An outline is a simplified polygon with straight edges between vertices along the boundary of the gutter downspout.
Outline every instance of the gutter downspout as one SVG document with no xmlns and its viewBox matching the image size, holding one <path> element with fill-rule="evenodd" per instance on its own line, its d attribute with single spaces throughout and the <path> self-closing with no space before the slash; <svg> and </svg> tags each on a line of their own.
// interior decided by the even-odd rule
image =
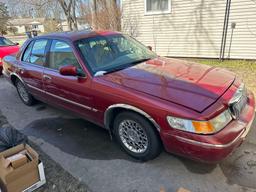
<svg viewBox="0 0 256 192">
<path fill-rule="evenodd" d="M 227 0 L 226 4 L 226 8 L 225 12 L 224 21 L 223 29 L 222 38 L 220 51 L 219 60 L 223 61 L 224 59 L 225 54 L 226 42 L 227 34 L 228 30 L 229 18 L 230 14 L 231 0 Z"/>
</svg>

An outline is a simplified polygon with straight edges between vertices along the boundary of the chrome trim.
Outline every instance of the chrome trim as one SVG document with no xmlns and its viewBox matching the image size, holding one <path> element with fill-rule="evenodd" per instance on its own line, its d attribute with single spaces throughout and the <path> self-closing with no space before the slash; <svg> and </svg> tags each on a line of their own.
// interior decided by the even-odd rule
<svg viewBox="0 0 256 192">
<path fill-rule="evenodd" d="M 193 140 L 178 136 L 173 136 L 175 137 L 179 140 L 183 142 L 185 142 L 191 144 L 196 145 L 207 148 L 214 148 L 221 149 L 226 148 L 231 146 L 235 143 L 240 139 L 244 139 L 243 138 L 244 133 L 248 131 L 249 133 L 250 127 L 249 129 L 248 127 L 249 130 L 246 130 L 247 128 L 244 128 L 241 132 L 235 139 L 230 142 L 226 144 L 213 144 L 201 142 Z"/>
<path fill-rule="evenodd" d="M 231 105 L 240 101 L 242 97 L 245 93 L 246 92 L 246 88 L 244 83 L 241 83 L 239 87 L 237 89 L 232 97 L 228 103 L 230 105 Z M 236 94 L 238 94 L 239 92 L 239 96 L 235 98 Z"/>
<path fill-rule="evenodd" d="M 244 99 L 248 99 L 247 96 L 247 91 L 244 83 L 241 83 L 241 84 L 237 89 L 232 97 L 228 103 L 230 112 L 233 119 L 238 119 L 242 109 L 241 107 L 241 110 L 237 110 L 236 105 L 240 103 Z"/>
<path fill-rule="evenodd" d="M 109 119 L 111 112 L 114 108 L 121 108 L 130 110 L 138 113 L 142 115 L 148 119 L 156 128 L 160 133 L 160 127 L 156 121 L 148 114 L 142 110 L 134 106 L 133 106 L 126 104 L 115 104 L 110 106 L 106 109 L 106 110 L 104 114 L 104 124 L 107 129 L 110 129 L 109 124 L 110 124 Z"/>
<path fill-rule="evenodd" d="M 31 85 L 27 84 L 27 86 L 40 92 L 44 93 L 46 92 L 38 88 Z"/>
<path fill-rule="evenodd" d="M 92 110 L 92 108 L 88 106 L 80 104 L 70 100 L 64 98 L 53 94 L 48 92 L 44 92 L 47 94 L 51 96 L 64 101 L 78 106 L 84 108 L 88 110 Z"/>
<path fill-rule="evenodd" d="M 25 85 L 26 85 L 22 79 L 17 73 L 13 72 L 11 72 L 10 74 L 10 78 L 11 76 L 15 76 Z"/>
<path fill-rule="evenodd" d="M 88 110 L 90 110 L 94 112 L 98 112 L 98 110 L 94 108 L 84 105 L 81 104 L 67 99 L 53 94 L 46 91 L 44 91 L 38 88 L 28 84 L 28 88 L 29 87 L 36 90 L 51 96 L 66 102 L 70 103 L 74 105 L 76 105 L 80 107 L 84 108 Z"/>
<path fill-rule="evenodd" d="M 175 137 L 179 140 L 183 142 L 184 142 L 196 145 L 207 148 L 214 148 L 221 149 L 226 148 L 231 146 L 240 139 L 244 140 L 246 136 L 247 136 L 250 131 L 252 127 L 252 123 L 253 123 L 255 117 L 255 113 L 254 113 L 252 118 L 250 122 L 247 125 L 235 139 L 229 143 L 225 144 L 211 144 L 197 141 L 193 140 L 178 136 L 173 136 Z"/>
</svg>

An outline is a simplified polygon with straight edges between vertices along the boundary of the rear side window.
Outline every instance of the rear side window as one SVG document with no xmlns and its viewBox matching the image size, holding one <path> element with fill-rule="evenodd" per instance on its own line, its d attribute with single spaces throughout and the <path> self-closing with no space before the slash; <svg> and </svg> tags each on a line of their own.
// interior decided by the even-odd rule
<svg viewBox="0 0 256 192">
<path fill-rule="evenodd" d="M 46 47 L 48 42 L 49 41 L 44 39 L 42 40 L 36 40 L 33 44 L 33 42 L 30 43 L 26 49 L 23 55 L 22 61 L 23 61 L 34 64 L 40 65 L 44 65 L 46 58 Z"/>
<path fill-rule="evenodd" d="M 29 59 L 33 44 L 33 42 L 31 42 L 27 47 L 23 55 L 22 60 L 22 61 L 29 62 Z"/>
<path fill-rule="evenodd" d="M 45 54 L 47 43 L 49 41 L 45 40 L 36 40 L 33 46 L 30 57 L 29 62 L 31 63 L 40 65 L 44 65 L 46 58 L 46 54 Z"/>
</svg>

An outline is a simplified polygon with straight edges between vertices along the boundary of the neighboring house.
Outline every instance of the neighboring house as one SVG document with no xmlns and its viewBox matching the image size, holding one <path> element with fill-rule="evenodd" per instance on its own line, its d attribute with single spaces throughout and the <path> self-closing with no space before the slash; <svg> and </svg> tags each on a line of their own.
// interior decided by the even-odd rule
<svg viewBox="0 0 256 192">
<path fill-rule="evenodd" d="M 90 29 L 90 25 L 86 22 L 86 20 L 81 18 L 77 18 L 78 26 L 78 30 L 83 30 Z M 58 29 L 59 27 L 60 31 L 68 31 L 70 30 L 68 24 L 68 22 L 66 21 L 62 21 L 58 24 Z"/>
<path fill-rule="evenodd" d="M 122 20 L 123 31 L 131 34 L 144 44 L 152 46 L 159 55 L 177 57 L 194 57 L 219 58 L 223 33 L 224 20 L 226 9 L 226 4 L 230 0 L 142 0 L 122 0 L 123 19 Z M 226 42 L 224 58 L 256 59 L 256 1 L 252 0 L 232 0 L 231 2 Z M 232 26 L 233 28 L 233 36 L 231 42 Z"/>
<path fill-rule="evenodd" d="M 7 27 L 13 27 L 17 28 L 17 33 L 22 34 L 20 33 L 25 33 L 27 31 L 36 30 L 40 32 L 44 32 L 45 31 L 43 23 L 44 23 L 45 19 L 43 18 L 18 18 L 14 19 L 11 19 L 9 22 L 9 26 Z"/>
</svg>

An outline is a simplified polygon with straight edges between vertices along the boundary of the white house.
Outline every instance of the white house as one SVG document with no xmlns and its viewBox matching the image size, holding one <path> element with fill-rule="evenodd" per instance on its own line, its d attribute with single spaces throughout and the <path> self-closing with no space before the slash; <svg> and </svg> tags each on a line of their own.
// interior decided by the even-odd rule
<svg viewBox="0 0 256 192">
<path fill-rule="evenodd" d="M 194 57 L 219 58 L 221 53 L 226 58 L 256 59 L 256 1 L 248 0 L 122 0 L 121 4 L 123 13 L 122 21 L 123 31 L 131 34 L 146 45 L 151 45 L 156 52 L 161 55 L 176 57 Z"/>
<path fill-rule="evenodd" d="M 18 31 L 16 32 L 20 34 L 23 33 L 23 34 L 27 31 L 36 30 L 40 32 L 44 32 L 45 31 L 43 23 L 44 23 L 45 19 L 43 18 L 18 18 L 14 19 L 11 19 L 9 22 L 9 26 L 7 27 L 16 27 Z"/>
<path fill-rule="evenodd" d="M 78 30 L 83 30 L 90 29 L 91 27 L 87 21 L 83 18 L 77 18 L 77 24 Z M 62 31 L 68 31 L 70 30 L 68 26 L 68 22 L 65 20 L 63 21 L 62 21 L 58 24 L 58 28 Z"/>
</svg>

